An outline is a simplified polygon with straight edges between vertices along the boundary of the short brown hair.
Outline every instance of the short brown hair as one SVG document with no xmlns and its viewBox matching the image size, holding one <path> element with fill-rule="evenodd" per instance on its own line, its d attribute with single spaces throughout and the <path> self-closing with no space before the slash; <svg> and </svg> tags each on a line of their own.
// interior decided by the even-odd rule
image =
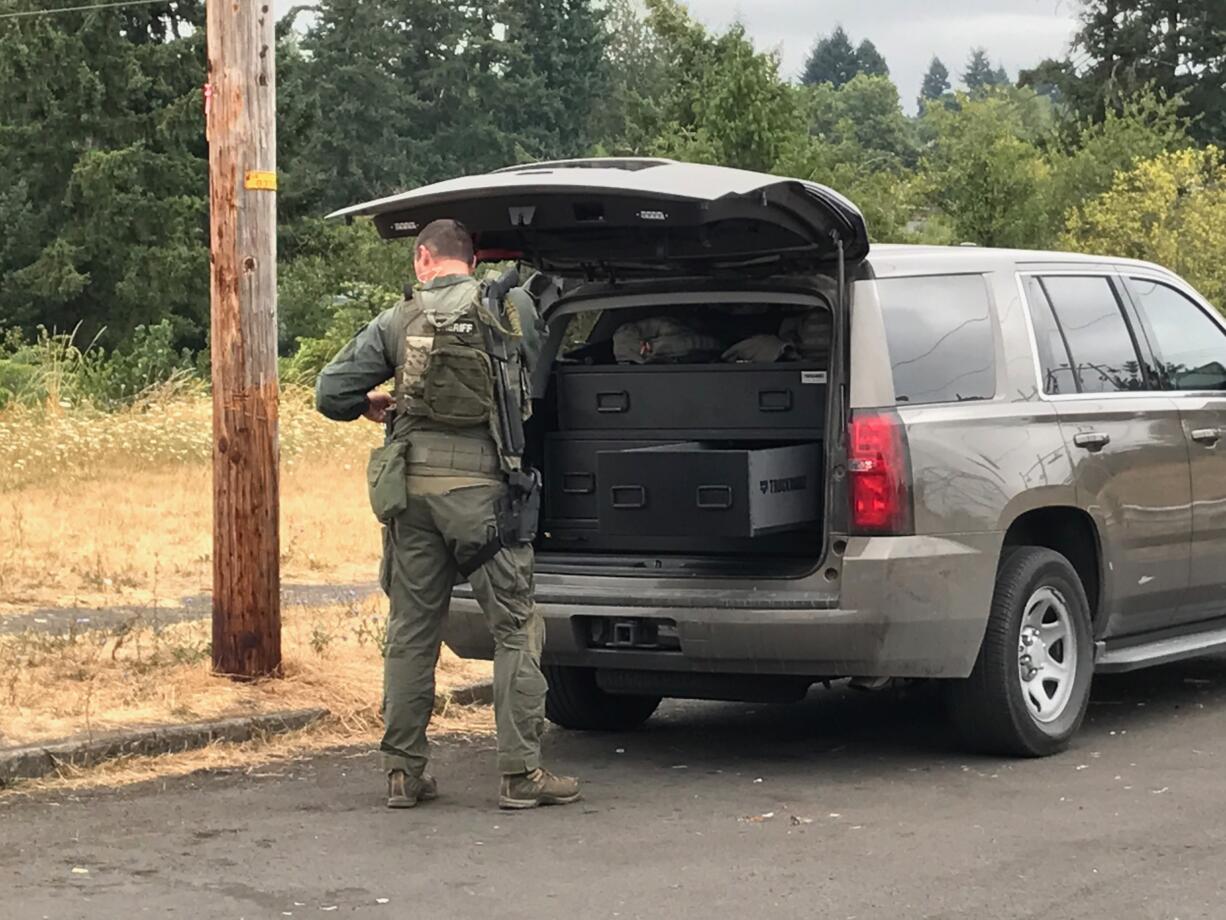
<svg viewBox="0 0 1226 920">
<path fill-rule="evenodd" d="M 431 222 L 419 233 L 415 245 L 427 248 L 434 257 L 445 259 L 455 259 L 470 265 L 473 260 L 474 252 L 472 237 L 465 225 L 458 221 L 450 219 L 440 219 Z"/>
</svg>

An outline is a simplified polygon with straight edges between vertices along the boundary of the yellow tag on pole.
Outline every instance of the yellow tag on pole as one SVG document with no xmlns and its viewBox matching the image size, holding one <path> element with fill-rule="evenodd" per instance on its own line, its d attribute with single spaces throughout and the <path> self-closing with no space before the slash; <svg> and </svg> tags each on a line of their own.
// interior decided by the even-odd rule
<svg viewBox="0 0 1226 920">
<path fill-rule="evenodd" d="M 244 188 L 250 190 L 277 190 L 277 173 L 272 171 L 249 170 L 245 173 Z"/>
</svg>

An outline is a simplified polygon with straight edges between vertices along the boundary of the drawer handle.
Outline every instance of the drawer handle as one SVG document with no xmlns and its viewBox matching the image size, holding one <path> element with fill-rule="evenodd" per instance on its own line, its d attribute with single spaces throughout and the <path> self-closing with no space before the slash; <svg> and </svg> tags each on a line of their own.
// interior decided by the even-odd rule
<svg viewBox="0 0 1226 920">
<path fill-rule="evenodd" d="M 613 509 L 628 510 L 645 508 L 647 504 L 647 495 L 644 486 L 612 486 L 611 491 L 611 505 Z"/>
<path fill-rule="evenodd" d="M 733 495 L 731 487 L 726 485 L 703 485 L 697 487 L 696 496 L 697 507 L 706 510 L 727 510 L 733 507 Z"/>
<path fill-rule="evenodd" d="M 561 490 L 564 494 L 579 495 L 592 494 L 595 490 L 595 475 L 589 472 L 562 473 L 562 481 Z"/>
<path fill-rule="evenodd" d="M 758 395 L 759 409 L 764 412 L 779 412 L 790 411 L 793 406 L 793 399 L 791 390 L 784 389 L 780 390 L 760 390 Z"/>
<path fill-rule="evenodd" d="M 596 397 L 596 407 L 598 413 L 623 413 L 628 411 L 630 403 L 629 396 L 626 391 L 615 391 L 613 392 L 597 392 Z"/>
</svg>

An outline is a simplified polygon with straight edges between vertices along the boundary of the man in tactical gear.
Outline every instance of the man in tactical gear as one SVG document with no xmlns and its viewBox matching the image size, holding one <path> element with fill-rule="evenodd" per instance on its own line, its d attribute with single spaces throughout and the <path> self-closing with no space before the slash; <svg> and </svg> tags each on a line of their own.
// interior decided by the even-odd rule
<svg viewBox="0 0 1226 920">
<path fill-rule="evenodd" d="M 477 282 L 471 234 L 458 221 L 436 220 L 425 227 L 415 241 L 414 268 L 420 286 L 360 331 L 320 374 L 316 395 L 317 409 L 332 420 L 348 421 L 363 417 L 388 425 L 387 443 L 373 452 L 368 472 L 372 508 L 385 527 L 382 581 L 390 601 L 384 680 L 384 736 L 380 745 L 388 778 L 388 807 L 408 808 L 437 796 L 437 782 L 426 771 L 428 751 L 426 732 L 434 703 L 434 674 L 453 583 L 467 576 L 495 640 L 494 692 L 501 808 L 573 803 L 581 797 L 577 780 L 551 775 L 539 763 L 547 684 L 539 666 L 544 628 L 533 602 L 533 547 L 538 481 L 522 467 L 522 424 L 529 411 L 528 369 L 539 351 L 541 327 L 531 295 L 505 277 L 499 282 Z M 395 395 L 373 389 L 394 377 Z"/>
</svg>

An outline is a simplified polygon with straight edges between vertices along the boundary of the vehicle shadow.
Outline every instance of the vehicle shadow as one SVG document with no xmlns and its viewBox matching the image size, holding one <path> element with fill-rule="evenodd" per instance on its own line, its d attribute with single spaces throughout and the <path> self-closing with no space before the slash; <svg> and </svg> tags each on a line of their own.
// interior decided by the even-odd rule
<svg viewBox="0 0 1226 920">
<path fill-rule="evenodd" d="M 966 754 L 949 724 L 939 686 L 928 684 L 869 692 L 836 684 L 829 691 L 817 685 L 802 702 L 791 704 L 727 703 L 667 701 L 647 724 L 637 731 L 613 734 L 554 732 L 550 741 L 566 755 L 601 760 L 612 752 L 629 761 L 644 761 L 660 765 L 720 765 L 724 769 L 754 769 L 756 765 L 822 764 L 824 770 L 876 760 L 906 768 L 978 762 L 983 767 L 1003 760 Z M 1204 709 L 1226 711 L 1226 656 L 1216 656 L 1123 675 L 1101 676 L 1094 683 L 1089 712 L 1072 751 L 1095 748 L 1110 734 L 1142 734 L 1183 713 Z"/>
</svg>

